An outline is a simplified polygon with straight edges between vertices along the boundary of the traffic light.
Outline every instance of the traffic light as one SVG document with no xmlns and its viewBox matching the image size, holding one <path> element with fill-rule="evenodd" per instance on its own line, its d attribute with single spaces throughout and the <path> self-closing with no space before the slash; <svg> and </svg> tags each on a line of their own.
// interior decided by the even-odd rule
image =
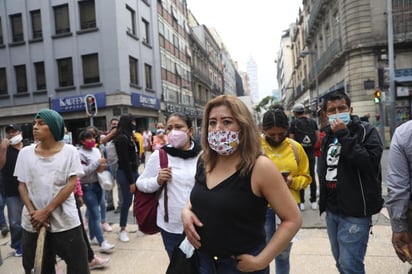
<svg viewBox="0 0 412 274">
<path fill-rule="evenodd" d="M 376 104 L 380 104 L 381 102 L 381 92 L 380 90 L 376 90 L 374 93 L 374 103 Z"/>
<path fill-rule="evenodd" d="M 98 110 L 95 96 L 89 94 L 85 96 L 85 103 L 86 113 L 90 116 L 94 116 L 96 115 Z"/>
</svg>

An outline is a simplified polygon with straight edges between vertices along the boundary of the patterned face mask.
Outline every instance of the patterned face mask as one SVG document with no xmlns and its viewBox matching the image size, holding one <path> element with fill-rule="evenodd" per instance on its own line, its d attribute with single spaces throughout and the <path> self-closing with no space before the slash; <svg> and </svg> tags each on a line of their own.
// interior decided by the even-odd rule
<svg viewBox="0 0 412 274">
<path fill-rule="evenodd" d="M 208 133 L 208 141 L 210 148 L 217 152 L 218 154 L 223 155 L 230 155 L 234 153 L 237 149 L 239 142 L 239 132 L 235 131 L 214 131 Z"/>
</svg>

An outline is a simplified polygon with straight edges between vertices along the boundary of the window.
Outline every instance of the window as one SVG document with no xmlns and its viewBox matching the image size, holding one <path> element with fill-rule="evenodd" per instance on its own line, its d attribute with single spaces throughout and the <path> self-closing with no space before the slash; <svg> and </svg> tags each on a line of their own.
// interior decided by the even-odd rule
<svg viewBox="0 0 412 274">
<path fill-rule="evenodd" d="M 3 39 L 2 24 L 1 17 L 0 20 L 0 45 L 3 45 L 4 42 Z"/>
<path fill-rule="evenodd" d="M 128 27 L 127 28 L 127 32 L 131 34 L 136 35 L 136 31 L 135 20 L 136 20 L 135 15 L 135 11 L 131 8 L 128 6 L 126 6 L 126 8 L 130 14 L 130 23 Z"/>
<path fill-rule="evenodd" d="M 57 61 L 58 69 L 59 83 L 59 87 L 73 86 L 73 76 L 72 63 L 72 59 L 70 58 L 64 58 L 62 59 L 58 59 Z"/>
<path fill-rule="evenodd" d="M 130 83 L 137 85 L 139 84 L 138 66 L 139 62 L 140 61 L 136 61 L 138 60 L 134 58 L 129 56 L 130 78 Z"/>
<path fill-rule="evenodd" d="M 150 44 L 150 35 L 149 22 L 144 19 L 142 19 L 142 21 L 144 29 L 143 38 L 143 42 L 147 44 Z"/>
<path fill-rule="evenodd" d="M 152 79 L 152 66 L 148 64 L 145 64 L 145 77 L 146 87 L 147 89 L 151 89 L 153 88 Z"/>
<path fill-rule="evenodd" d="M 54 11 L 55 27 L 55 32 L 56 34 L 69 33 L 70 31 L 69 15 L 68 6 L 67 4 L 63 5 L 53 7 Z"/>
<path fill-rule="evenodd" d="M 11 26 L 12 34 L 12 40 L 13 42 L 17 42 L 24 41 L 23 32 L 22 19 L 21 14 L 16 14 L 14 15 L 10 15 Z"/>
<path fill-rule="evenodd" d="M 8 94 L 7 93 L 7 81 L 6 72 L 6 68 L 0 68 L 0 95 Z"/>
<path fill-rule="evenodd" d="M 26 70 L 25 65 L 19 65 L 14 67 L 15 69 L 16 83 L 17 89 L 17 93 L 22 93 L 27 92 L 27 83 Z"/>
<path fill-rule="evenodd" d="M 90 0 L 86 1 L 80 1 L 79 3 L 80 17 L 80 27 L 83 31 L 85 29 L 96 28 L 95 4 L 94 0 Z"/>
<path fill-rule="evenodd" d="M 40 10 L 30 11 L 31 16 L 32 30 L 32 38 L 34 39 L 38 39 L 42 38 L 42 32 L 41 15 Z"/>
<path fill-rule="evenodd" d="M 37 90 L 41 90 L 46 89 L 46 80 L 45 73 L 44 62 L 36 62 L 34 64 L 36 76 L 36 86 Z"/>
<path fill-rule="evenodd" d="M 92 83 L 96 83 L 100 82 L 99 73 L 98 54 L 96 53 L 94 54 L 84 55 L 82 56 L 83 72 L 83 78 L 84 84 Z"/>
</svg>

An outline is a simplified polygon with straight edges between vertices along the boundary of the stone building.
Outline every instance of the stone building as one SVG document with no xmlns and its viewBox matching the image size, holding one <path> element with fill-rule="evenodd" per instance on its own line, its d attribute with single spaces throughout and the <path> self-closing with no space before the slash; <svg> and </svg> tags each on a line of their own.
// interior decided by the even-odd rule
<svg viewBox="0 0 412 274">
<path fill-rule="evenodd" d="M 409 119 L 411 115 L 412 83 L 412 52 L 411 48 L 412 20 L 412 8 L 411 1 L 393 1 L 394 35 L 396 87 L 396 100 L 392 105 L 389 99 L 388 32 L 387 0 L 350 0 L 344 1 L 330 0 L 303 0 L 303 8 L 299 13 L 296 22 L 297 29 L 292 41 L 294 64 L 293 76 L 294 92 L 292 101 L 304 103 L 308 110 L 315 111 L 317 105 L 325 96 L 335 91 L 345 91 L 351 96 L 354 113 L 360 116 L 370 114 L 370 121 L 378 126 L 382 122 L 388 126 L 389 108 L 394 105 L 396 113 L 396 124 Z M 383 98 L 382 104 L 374 104 L 373 95 L 376 90 L 382 90 Z M 382 116 L 387 118 L 383 121 L 378 119 Z"/>
</svg>

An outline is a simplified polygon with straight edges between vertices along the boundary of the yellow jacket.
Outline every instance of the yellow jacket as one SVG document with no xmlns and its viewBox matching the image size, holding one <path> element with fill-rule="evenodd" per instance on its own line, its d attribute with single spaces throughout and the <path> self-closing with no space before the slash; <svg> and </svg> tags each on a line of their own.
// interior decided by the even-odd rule
<svg viewBox="0 0 412 274">
<path fill-rule="evenodd" d="M 143 138 L 142 134 L 138 132 L 135 132 L 135 136 L 139 143 L 139 156 L 141 159 L 143 152 L 144 154 Z"/>
<path fill-rule="evenodd" d="M 282 144 L 277 147 L 270 146 L 266 141 L 264 136 L 261 137 L 262 143 L 263 154 L 264 153 L 275 163 L 278 168 L 280 172 L 289 171 L 293 179 L 292 184 L 288 187 L 291 193 L 297 203 L 301 203 L 299 191 L 306 188 L 312 181 L 309 170 L 309 163 L 308 158 L 302 146 L 297 142 L 287 137 L 282 143 Z M 291 142 L 295 142 L 298 159 L 296 159 L 294 150 Z"/>
</svg>

